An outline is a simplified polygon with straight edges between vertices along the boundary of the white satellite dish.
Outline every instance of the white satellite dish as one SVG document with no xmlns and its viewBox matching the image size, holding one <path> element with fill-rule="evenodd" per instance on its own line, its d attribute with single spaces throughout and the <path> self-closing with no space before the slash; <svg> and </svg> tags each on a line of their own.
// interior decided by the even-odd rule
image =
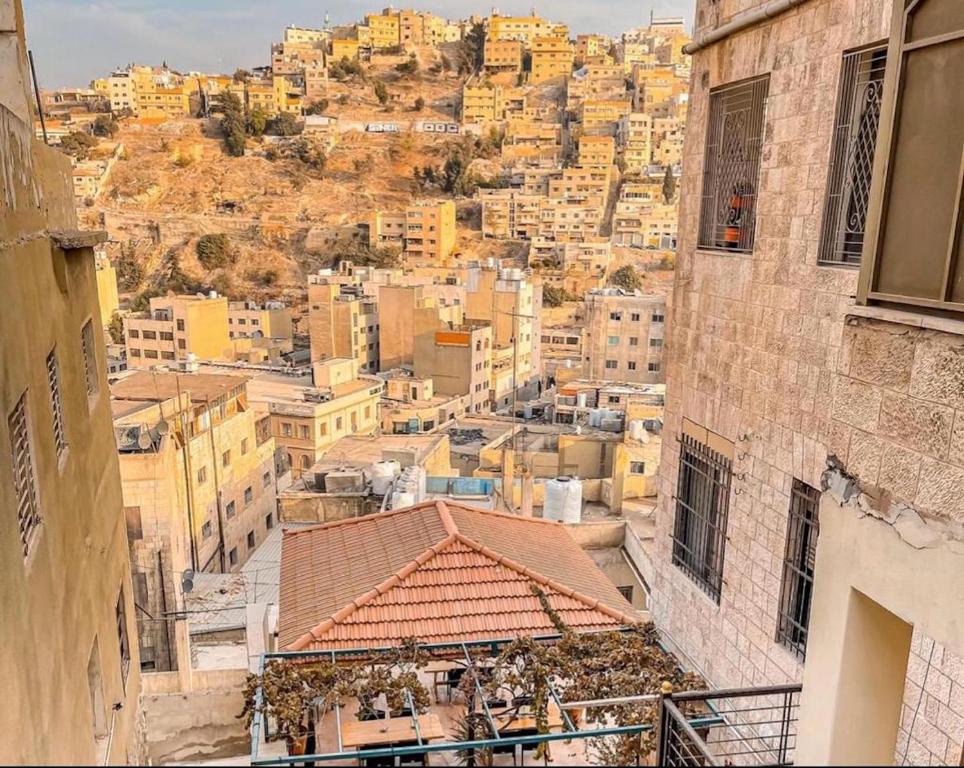
<svg viewBox="0 0 964 768">
<path fill-rule="evenodd" d="M 158 422 L 155 428 L 155 432 L 160 436 L 163 436 L 169 433 L 170 429 L 169 424 L 164 419 Z"/>
</svg>

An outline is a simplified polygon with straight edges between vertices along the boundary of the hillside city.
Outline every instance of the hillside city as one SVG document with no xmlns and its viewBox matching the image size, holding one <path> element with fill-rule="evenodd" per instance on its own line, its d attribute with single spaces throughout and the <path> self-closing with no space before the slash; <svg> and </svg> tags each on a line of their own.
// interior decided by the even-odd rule
<svg viewBox="0 0 964 768">
<path fill-rule="evenodd" d="M 0 672 L 12 690 L 0 712 L 1 764 L 366 765 L 962 765 L 964 746 L 964 88 L 964 7 L 959 0 L 695 0 L 684 19 L 639 10 L 638 24 L 614 36 L 570 27 L 552 14 L 443 16 L 419 9 L 371 8 L 334 23 L 326 13 L 277 30 L 271 45 L 231 72 L 182 71 L 176 60 L 128 62 L 86 84 L 44 88 L 20 0 L 0 0 L 0 253 L 8 278 L 0 289 L 0 567 Z"/>
</svg>

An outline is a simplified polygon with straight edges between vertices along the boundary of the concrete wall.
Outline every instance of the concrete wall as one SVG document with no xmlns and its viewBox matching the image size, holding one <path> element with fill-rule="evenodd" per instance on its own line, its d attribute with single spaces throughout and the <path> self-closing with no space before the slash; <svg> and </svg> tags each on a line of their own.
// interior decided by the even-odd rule
<svg viewBox="0 0 964 768">
<path fill-rule="evenodd" d="M 278 496 L 279 519 L 283 522 L 314 522 L 318 523 L 331 522 L 373 513 L 379 511 L 381 500 L 364 494 L 325 494 L 291 491 L 287 491 Z"/>
<path fill-rule="evenodd" d="M 191 690 L 182 691 L 176 673 L 146 673 L 142 705 L 147 722 L 149 755 L 153 765 L 177 761 L 224 758 L 246 754 L 249 750 L 249 736 L 242 720 L 237 718 L 243 707 L 242 690 L 248 671 L 242 670 L 196 671 L 191 675 Z"/>
</svg>

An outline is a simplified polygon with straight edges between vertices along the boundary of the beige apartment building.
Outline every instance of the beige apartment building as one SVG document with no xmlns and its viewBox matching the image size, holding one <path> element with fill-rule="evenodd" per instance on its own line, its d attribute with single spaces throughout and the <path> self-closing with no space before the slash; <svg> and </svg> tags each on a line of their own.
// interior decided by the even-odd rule
<svg viewBox="0 0 964 768">
<path fill-rule="evenodd" d="M 511 116 L 506 122 L 502 153 L 503 164 L 531 164 L 557 167 L 562 156 L 562 126 L 557 122 L 546 121 L 527 115 Z"/>
<path fill-rule="evenodd" d="M 517 73 L 521 71 L 523 50 L 522 43 L 518 40 L 501 40 L 497 38 L 487 37 L 484 43 L 483 54 L 483 69 L 490 74 L 502 72 Z"/>
<path fill-rule="evenodd" d="M 67 157 L 34 139 L 23 16 L 20 2 L 0 2 L 0 146 L 0 202 L 0 264 L 7 277 L 0 288 L 0 366 L 2 370 L 0 436 L 0 668 L 7 703 L 0 710 L 0 725 L 7 735 L 0 749 L 0 761 L 10 764 L 82 764 L 115 765 L 144 762 L 143 729 L 137 724 L 141 679 L 120 478 L 113 443 L 93 248 L 105 239 L 105 233 L 78 232 Z"/>
<path fill-rule="evenodd" d="M 678 225 L 678 203 L 665 204 L 660 185 L 650 184 L 624 184 L 620 192 L 620 198 L 616 203 L 613 213 L 612 224 L 612 240 L 614 244 L 633 247 L 642 247 L 654 249 L 671 250 L 676 248 Z"/>
<path fill-rule="evenodd" d="M 461 110 L 463 122 L 472 124 L 501 121 L 505 116 L 504 89 L 502 85 L 495 84 L 490 79 L 479 76 L 472 76 L 467 79 L 463 85 Z"/>
<path fill-rule="evenodd" d="M 401 247 L 407 257 L 431 263 L 443 262 L 453 253 L 456 241 L 456 214 L 454 201 L 444 201 L 438 202 L 422 201 L 410 205 L 400 214 L 377 212 L 373 213 L 369 225 L 369 245 L 373 247 Z"/>
<path fill-rule="evenodd" d="M 469 322 L 463 325 L 424 333 L 415 339 L 415 362 L 413 368 L 415 378 L 432 380 L 434 393 L 451 396 L 464 396 L 467 412 L 478 413 L 489 412 L 491 407 L 490 394 L 490 380 L 492 352 L 492 329 L 486 324 Z"/>
<path fill-rule="evenodd" d="M 101 326 L 105 327 L 111 323 L 114 315 L 119 309 L 118 289 L 116 271 L 112 264 L 103 251 L 95 251 L 95 275 L 98 301 L 100 309 L 100 318 Z"/>
<path fill-rule="evenodd" d="M 616 138 L 625 171 L 629 173 L 634 172 L 638 173 L 645 172 L 653 161 L 652 153 L 653 131 L 653 119 L 646 113 L 632 112 L 621 117 L 617 125 Z"/>
<path fill-rule="evenodd" d="M 386 371 L 402 367 L 411 368 L 414 364 L 416 338 L 423 334 L 463 324 L 463 308 L 462 304 L 441 305 L 435 296 L 429 295 L 430 288 L 420 285 L 383 285 L 378 288 L 378 306 L 380 316 L 391 318 L 391 322 L 382 327 L 379 334 L 379 370 Z"/>
<path fill-rule="evenodd" d="M 378 371 L 379 351 L 379 319 L 378 306 L 374 297 L 364 295 L 359 282 L 351 279 L 344 283 L 328 269 L 309 276 L 308 285 L 310 355 L 312 362 L 336 358 L 348 358 L 356 361 L 359 372 L 374 373 Z"/>
<path fill-rule="evenodd" d="M 388 9 L 384 9 L 380 14 L 369 14 L 365 17 L 369 32 L 372 50 L 376 51 L 394 47 L 400 45 L 400 33 L 399 14 Z"/>
<path fill-rule="evenodd" d="M 574 73 L 566 85 L 566 109 L 577 114 L 584 99 L 621 99 L 627 97 L 627 85 L 625 73 L 621 65 L 593 63 L 585 65 Z"/>
<path fill-rule="evenodd" d="M 227 316 L 229 339 L 276 340 L 288 348 L 284 351 L 291 351 L 293 340 L 293 332 L 291 311 L 283 302 L 269 301 L 262 304 L 251 301 L 229 302 Z"/>
<path fill-rule="evenodd" d="M 531 84 L 542 83 L 552 79 L 571 75 L 573 66 L 573 47 L 566 36 L 538 36 L 533 39 L 531 45 L 531 69 L 529 80 Z"/>
<path fill-rule="evenodd" d="M 442 425 L 464 414 L 469 408 L 469 395 L 435 395 L 433 380 L 429 378 L 418 378 L 408 374 L 397 373 L 388 377 L 380 406 L 382 433 L 387 434 L 409 434 L 429 432 Z"/>
<path fill-rule="evenodd" d="M 627 99 L 585 99 L 582 104 L 579 113 L 580 131 L 582 135 L 599 135 L 616 136 L 620 119 L 632 111 L 631 101 Z"/>
<path fill-rule="evenodd" d="M 313 382 L 272 373 L 257 375 L 248 384 L 249 397 L 254 408 L 269 419 L 269 432 L 286 467 L 290 468 L 295 479 L 320 459 L 331 445 L 345 436 L 373 434 L 379 424 L 378 403 L 384 385 L 380 380 L 371 376 L 359 375 L 356 361 L 348 358 L 331 358 L 313 364 Z"/>
<path fill-rule="evenodd" d="M 568 38 L 568 30 L 565 25 L 553 23 L 535 15 L 525 16 L 504 16 L 494 13 L 486 19 L 486 29 L 487 37 L 496 40 L 516 40 L 521 41 L 526 49 L 530 47 L 535 38 L 541 36 L 555 36 Z"/>
<path fill-rule="evenodd" d="M 203 372 L 167 373 L 140 371 L 116 381 L 110 392 L 131 550 L 134 591 L 137 605 L 151 616 L 162 617 L 181 604 L 180 575 L 186 571 L 228 573 L 239 569 L 276 523 L 275 445 L 265 420 L 248 404 L 247 377 Z M 138 617 L 142 666 L 153 671 L 169 671 L 178 668 L 174 622 L 149 620 L 142 611 Z"/>
<path fill-rule="evenodd" d="M 456 241 L 456 218 L 455 203 L 450 200 L 439 202 L 419 202 L 407 207 L 405 213 L 404 249 L 406 256 L 434 263 L 442 262 L 452 254 Z"/>
<path fill-rule="evenodd" d="M 129 314 L 124 317 L 124 331 L 128 362 L 132 368 L 146 368 L 185 359 L 190 353 L 201 359 L 233 359 L 232 344 L 228 332 L 228 299 L 213 292 L 208 294 L 157 297 L 150 299 L 150 311 Z"/>
<path fill-rule="evenodd" d="M 666 297 L 654 295 L 632 295 L 620 289 L 607 288 L 590 291 L 585 297 L 587 312 L 584 358 L 586 375 L 593 380 L 641 383 L 662 383 L 665 375 L 663 364 L 665 331 Z"/>
<path fill-rule="evenodd" d="M 613 165 L 615 157 L 615 139 L 610 136 L 594 136 L 584 135 L 578 139 L 577 164 L 583 168 L 608 168 Z"/>
<path fill-rule="evenodd" d="M 581 34 L 576 37 L 575 46 L 575 60 L 578 66 L 582 66 L 603 56 L 607 55 L 611 44 L 609 38 L 603 35 L 593 34 Z"/>
<path fill-rule="evenodd" d="M 963 77 L 964 6 L 955 0 L 805 2 L 764 19 L 762 0 L 739 6 L 745 22 L 712 35 L 734 12 L 735 4 L 699 0 L 693 59 L 694 82 L 681 179 L 680 241 L 667 344 L 667 400 L 653 556 L 652 615 L 667 641 L 680 650 L 712 687 L 729 688 L 803 682 L 792 756 L 797 764 L 960 764 L 964 739 L 964 650 L 961 521 L 964 517 L 962 290 L 960 247 L 964 90 L 951 86 Z"/>
</svg>

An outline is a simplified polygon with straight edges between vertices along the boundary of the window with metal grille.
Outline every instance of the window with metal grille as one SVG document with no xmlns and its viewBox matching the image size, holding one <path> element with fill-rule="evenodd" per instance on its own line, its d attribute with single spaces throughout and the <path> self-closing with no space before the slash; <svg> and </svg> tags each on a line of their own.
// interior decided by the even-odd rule
<svg viewBox="0 0 964 768">
<path fill-rule="evenodd" d="M 813 585 L 814 565 L 819 528 L 818 512 L 820 491 L 794 478 L 792 487 L 788 526 L 776 639 L 803 660 L 805 656 Z"/>
<path fill-rule="evenodd" d="M 886 61 L 886 45 L 844 54 L 839 85 L 826 199 L 824 209 L 819 259 L 821 263 L 858 265 L 861 259 L 877 135 Z"/>
<path fill-rule="evenodd" d="M 27 392 L 25 391 L 8 417 L 8 427 L 10 438 L 13 475 L 16 499 L 20 541 L 24 557 L 28 555 L 35 532 L 41 520 L 35 471 L 32 454 L 27 407 Z"/>
<path fill-rule="evenodd" d="M 66 434 L 64 424 L 64 411 L 61 392 L 59 368 L 55 350 L 51 350 L 46 360 L 49 394 L 50 392 L 54 442 L 58 459 L 63 455 L 67 447 Z"/>
<path fill-rule="evenodd" d="M 88 398 L 94 396 L 98 391 L 99 387 L 96 363 L 96 355 L 94 343 L 94 334 L 92 321 L 88 320 L 84 325 L 82 329 L 82 349 L 84 361 L 86 389 Z"/>
<path fill-rule="evenodd" d="M 633 594 L 633 588 L 632 584 L 627 586 L 617 586 L 617 589 L 619 592 L 627 601 L 632 602 Z"/>
<path fill-rule="evenodd" d="M 698 247 L 747 253 L 752 251 L 755 237 L 755 217 L 765 110 L 769 80 L 769 75 L 724 86 L 711 91 L 705 153 Z"/>
<path fill-rule="evenodd" d="M 120 660 L 122 680 L 122 685 L 126 687 L 127 676 L 130 667 L 131 657 L 127 625 L 125 602 L 123 588 L 121 588 L 116 606 L 116 621 L 119 644 Z"/>
<path fill-rule="evenodd" d="M 731 460 L 685 433 L 681 439 L 680 464 L 673 536 L 673 563 L 681 569 L 715 601 L 720 601 L 731 474 Z"/>
</svg>

